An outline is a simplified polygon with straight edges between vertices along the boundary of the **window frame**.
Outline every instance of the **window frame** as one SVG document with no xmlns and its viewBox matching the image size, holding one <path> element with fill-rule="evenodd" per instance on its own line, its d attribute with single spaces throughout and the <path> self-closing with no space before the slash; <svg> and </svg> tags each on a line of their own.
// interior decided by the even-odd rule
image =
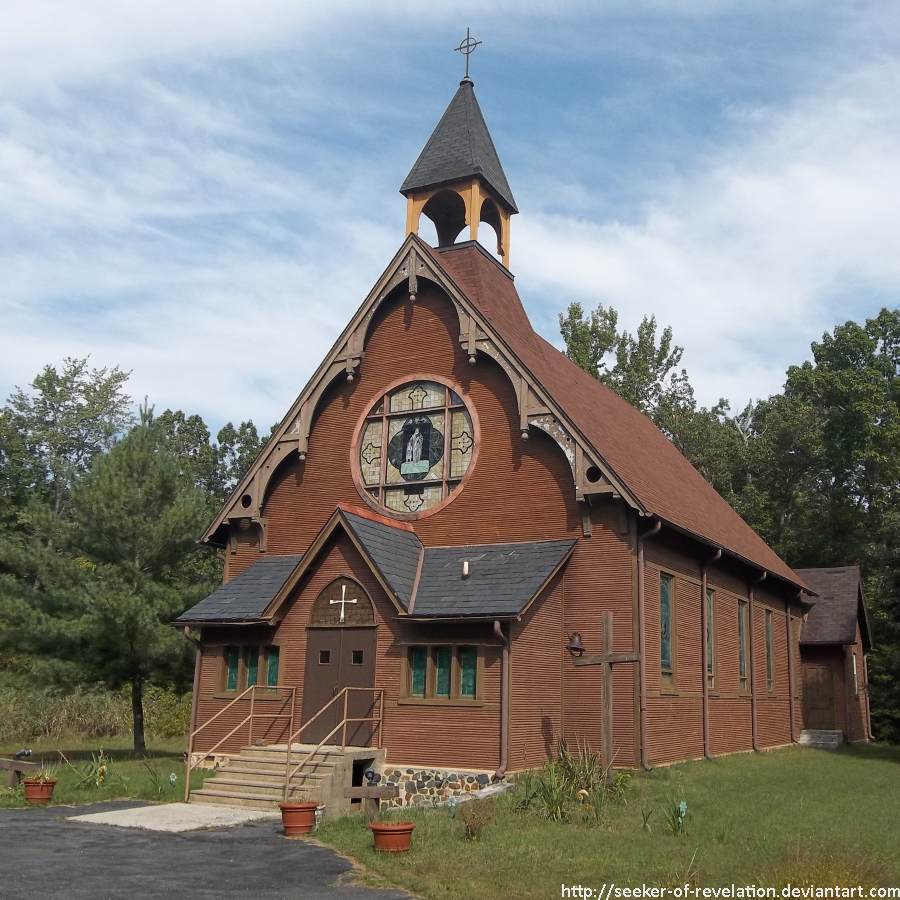
<svg viewBox="0 0 900 900">
<path fill-rule="evenodd" d="M 767 607 L 765 610 L 765 639 L 766 661 L 767 694 L 775 694 L 775 663 L 774 640 L 772 626 L 772 617 L 773 611 Z"/>
<path fill-rule="evenodd" d="M 750 676 L 749 653 L 749 600 L 738 598 L 737 605 L 738 614 L 737 619 L 738 655 L 738 681 L 739 693 L 745 695 L 750 694 L 752 689 Z"/>
<path fill-rule="evenodd" d="M 676 630 L 677 578 L 675 574 L 659 569 L 660 645 L 660 678 L 661 690 L 675 690 L 677 686 L 677 649 Z M 667 669 L 663 664 L 662 647 L 662 594 L 664 581 L 669 584 L 668 606 L 669 642 L 670 665 Z"/>
<path fill-rule="evenodd" d="M 852 668 L 854 683 L 854 698 L 858 699 L 860 695 L 858 671 L 857 654 L 855 650 L 851 651 L 852 659 Z"/>
<path fill-rule="evenodd" d="M 707 587 L 705 600 L 706 606 L 706 634 L 704 638 L 706 643 L 707 663 L 706 680 L 708 691 L 715 691 L 717 687 L 717 662 L 716 655 L 718 647 L 716 628 L 716 590 Z"/>
<path fill-rule="evenodd" d="M 437 513 L 454 500 L 468 481 L 477 464 L 481 441 L 480 421 L 473 400 L 460 384 L 444 376 L 418 372 L 401 378 L 388 385 L 370 398 L 354 432 L 351 444 L 351 472 L 355 487 L 367 505 L 380 514 L 405 521 L 414 521 Z M 386 479 L 388 422 L 392 419 L 407 416 L 411 413 L 435 413 L 442 410 L 445 415 L 445 465 L 443 478 L 420 482 L 424 486 L 441 484 L 442 499 L 432 507 L 411 512 L 397 510 L 385 505 L 385 490 L 401 488 L 406 482 L 387 484 Z M 444 406 L 393 413 L 389 411 L 389 396 L 407 385 L 412 385 L 418 382 L 428 382 L 441 385 L 446 390 Z M 473 443 L 469 465 L 461 477 L 452 477 L 449 473 L 452 436 L 451 414 L 464 409 L 471 422 Z M 381 474 L 378 484 L 366 484 L 362 474 L 360 462 L 361 445 L 368 423 L 382 420 L 382 453 Z M 451 392 L 461 399 L 461 403 L 453 402 Z M 380 403 L 383 412 L 376 413 Z M 377 498 L 372 496 L 372 491 L 377 491 Z"/>
<path fill-rule="evenodd" d="M 249 662 L 252 655 L 256 655 L 257 662 L 255 683 L 257 690 L 254 695 L 256 700 L 280 699 L 283 667 L 283 646 L 275 641 L 266 642 L 232 643 L 221 645 L 219 652 L 219 668 L 214 695 L 215 698 L 233 700 L 249 688 L 248 679 L 250 668 Z M 277 647 L 278 655 L 277 680 L 275 685 L 268 685 L 270 650 Z M 237 655 L 236 688 L 232 689 L 228 688 L 229 662 L 229 651 L 236 651 Z"/>
<path fill-rule="evenodd" d="M 469 706 L 483 706 L 484 666 L 484 645 L 476 642 L 462 642 L 455 643 L 405 643 L 402 657 L 399 704 L 408 705 Z M 475 697 L 462 696 L 462 675 L 461 652 L 468 649 L 476 651 L 475 688 Z M 436 695 L 437 685 L 437 667 L 436 660 L 437 652 L 450 650 L 449 696 L 440 696 Z M 412 652 L 422 650 L 426 653 L 424 695 L 413 695 L 412 690 L 413 667 L 411 661 Z"/>
</svg>

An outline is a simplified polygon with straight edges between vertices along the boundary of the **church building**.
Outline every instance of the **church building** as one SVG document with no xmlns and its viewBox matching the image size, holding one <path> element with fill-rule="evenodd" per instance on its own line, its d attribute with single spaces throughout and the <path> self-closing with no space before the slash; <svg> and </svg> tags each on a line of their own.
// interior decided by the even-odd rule
<svg viewBox="0 0 900 900">
<path fill-rule="evenodd" d="M 516 290 L 511 223 L 518 207 L 467 76 L 399 190 L 407 199 L 406 232 L 398 251 L 202 538 L 225 554 L 224 585 L 175 622 L 200 634 L 192 717 L 191 764 L 215 760 L 222 768 L 197 799 L 248 802 L 283 795 L 320 797 L 325 770 L 342 779 L 329 812 L 346 808 L 345 788 L 361 784 L 364 767 L 399 789 L 398 804 L 445 798 L 545 763 L 560 744 L 604 749 L 604 765 L 631 768 L 791 744 L 803 729 L 799 637 L 812 593 L 645 416 L 585 372 L 534 331 Z M 438 246 L 431 247 L 418 236 L 422 215 L 434 222 Z"/>
</svg>

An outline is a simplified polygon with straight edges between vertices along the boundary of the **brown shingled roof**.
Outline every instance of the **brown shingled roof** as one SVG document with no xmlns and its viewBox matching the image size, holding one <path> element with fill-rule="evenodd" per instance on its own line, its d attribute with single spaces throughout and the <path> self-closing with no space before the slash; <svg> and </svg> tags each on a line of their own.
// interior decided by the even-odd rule
<svg viewBox="0 0 900 900">
<path fill-rule="evenodd" d="M 857 621 L 859 622 L 864 648 L 868 650 L 872 648 L 871 634 L 862 589 L 860 569 L 857 565 L 844 567 L 797 569 L 797 573 L 819 596 L 802 627 L 800 640 L 802 644 L 850 644 L 855 642 Z"/>
<path fill-rule="evenodd" d="M 566 356 L 534 332 L 510 276 L 478 246 L 470 243 L 431 254 L 441 268 L 485 315 L 504 341 L 647 512 L 799 587 L 805 586 L 800 579 L 695 469 L 649 418 L 572 362 Z"/>
</svg>

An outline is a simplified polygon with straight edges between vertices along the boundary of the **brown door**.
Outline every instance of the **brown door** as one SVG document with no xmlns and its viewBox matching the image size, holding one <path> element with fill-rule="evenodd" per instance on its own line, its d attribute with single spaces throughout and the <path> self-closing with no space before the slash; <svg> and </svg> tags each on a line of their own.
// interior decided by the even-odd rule
<svg viewBox="0 0 900 900">
<path fill-rule="evenodd" d="M 803 681 L 806 728 L 813 730 L 836 730 L 836 720 L 834 706 L 833 677 L 831 665 L 825 664 L 818 664 L 806 663 L 803 667 Z"/>
<path fill-rule="evenodd" d="M 307 630 L 307 648 L 301 721 L 308 722 L 346 687 L 374 688 L 375 666 L 376 628 L 314 627 Z M 325 738 L 344 718 L 344 700 L 338 700 L 301 733 L 302 743 L 316 743 Z M 349 691 L 347 698 L 347 717 L 360 719 L 370 717 L 374 706 L 374 696 L 371 690 Z M 347 725 L 347 745 L 369 746 L 371 742 L 372 722 L 352 722 Z M 341 744 L 343 728 L 327 739 L 327 744 Z"/>
</svg>

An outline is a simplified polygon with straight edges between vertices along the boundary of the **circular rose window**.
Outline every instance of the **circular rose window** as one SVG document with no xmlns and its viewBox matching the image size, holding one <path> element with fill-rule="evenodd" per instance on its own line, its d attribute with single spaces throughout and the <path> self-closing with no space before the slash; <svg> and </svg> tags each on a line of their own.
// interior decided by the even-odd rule
<svg viewBox="0 0 900 900">
<path fill-rule="evenodd" d="M 357 481 L 369 501 L 395 514 L 416 515 L 433 509 L 448 500 L 463 480 L 472 463 L 475 450 L 475 435 L 472 416 L 460 394 L 451 387 L 435 380 L 424 379 L 407 382 L 391 388 L 375 399 L 359 428 Z"/>
</svg>

